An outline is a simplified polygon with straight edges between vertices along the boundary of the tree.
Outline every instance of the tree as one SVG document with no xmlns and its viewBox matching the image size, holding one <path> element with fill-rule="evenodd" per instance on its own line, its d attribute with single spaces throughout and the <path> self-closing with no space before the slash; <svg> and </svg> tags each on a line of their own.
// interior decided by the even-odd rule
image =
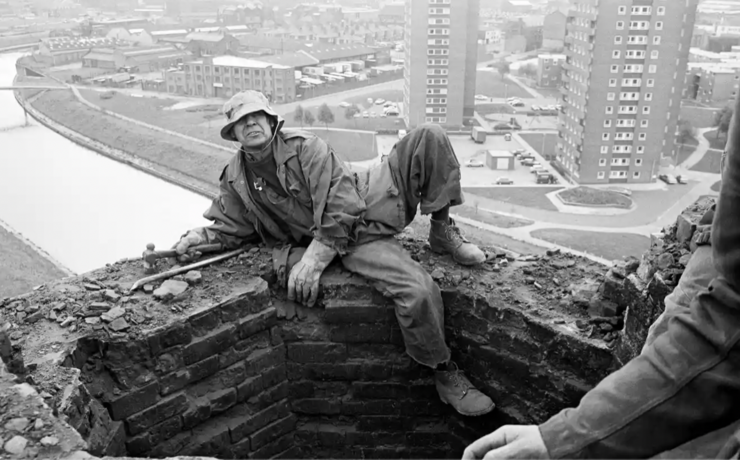
<svg viewBox="0 0 740 460">
<path fill-rule="evenodd" d="M 506 61 L 501 60 L 503 61 L 499 61 L 496 65 L 496 68 L 501 77 L 502 81 L 504 78 L 506 74 L 510 73 L 510 64 Z"/>
<path fill-rule="evenodd" d="M 355 119 L 354 120 L 356 125 L 356 120 L 355 115 L 360 113 L 361 111 L 359 107 L 355 104 L 353 104 L 345 109 L 345 113 L 344 115 L 347 120 Z"/>
<path fill-rule="evenodd" d="M 716 134 L 716 138 L 721 134 L 727 135 L 731 120 L 733 114 L 733 110 L 730 106 L 725 106 L 719 112 L 715 112 L 715 116 L 713 126 L 717 127 Z"/>
<path fill-rule="evenodd" d="M 314 116 L 310 110 L 304 110 L 304 115 L 303 119 L 305 123 L 312 127 L 316 120 Z"/>
<path fill-rule="evenodd" d="M 300 123 L 302 129 L 303 128 L 304 118 L 305 111 L 302 105 L 298 105 L 295 110 L 293 117 L 293 118 L 295 122 Z"/>
<path fill-rule="evenodd" d="M 533 79 L 535 79 L 537 75 L 537 66 L 534 64 L 529 63 L 531 64 L 522 65 L 519 69 L 519 74 L 526 77 Z"/>
<path fill-rule="evenodd" d="M 318 121 L 325 124 L 327 131 L 328 129 L 328 124 L 332 124 L 335 120 L 334 115 L 332 111 L 328 105 L 325 103 L 319 107 L 318 116 L 317 115 Z"/>
<path fill-rule="evenodd" d="M 679 120 L 678 125 L 678 140 L 680 144 L 684 144 L 691 140 L 695 138 L 696 134 L 696 130 L 695 129 L 688 120 Z"/>
</svg>

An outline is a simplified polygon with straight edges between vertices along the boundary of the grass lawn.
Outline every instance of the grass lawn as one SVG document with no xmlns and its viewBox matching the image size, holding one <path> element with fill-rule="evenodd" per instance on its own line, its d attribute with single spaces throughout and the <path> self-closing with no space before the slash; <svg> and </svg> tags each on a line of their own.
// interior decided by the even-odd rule
<svg viewBox="0 0 740 460">
<path fill-rule="evenodd" d="M 500 75 L 496 72 L 482 71 L 478 71 L 476 78 L 476 94 L 481 94 L 489 97 L 496 98 L 516 97 L 521 98 L 531 98 L 532 96 L 518 85 L 507 78 L 502 80 Z"/>
<path fill-rule="evenodd" d="M 706 108 L 687 106 L 685 100 L 682 104 L 680 111 L 680 119 L 688 121 L 694 128 L 703 128 L 712 126 L 714 122 L 714 116 L 715 110 Z"/>
<path fill-rule="evenodd" d="M 516 240 L 503 235 L 488 231 L 479 229 L 458 221 L 457 225 L 462 231 L 465 237 L 471 242 L 483 248 L 496 247 L 506 249 L 521 254 L 543 254 L 547 251 L 545 248 Z M 416 236 L 425 237 L 428 235 L 430 226 L 428 217 L 418 215 L 410 225 L 414 230 Z"/>
<path fill-rule="evenodd" d="M 338 106 L 330 106 L 335 118 L 335 122 L 328 127 L 333 128 L 371 131 L 384 130 L 392 130 L 405 129 L 406 125 L 402 118 L 397 117 L 356 118 L 346 119 L 344 115 L 345 109 Z M 284 115 L 287 127 L 295 127 L 300 128 L 301 124 L 293 119 L 294 115 L 294 111 Z M 323 125 L 317 121 L 312 127 L 315 128 L 323 127 Z M 316 118 L 318 110 L 311 109 L 312 113 Z M 304 124 L 304 128 L 309 127 Z"/>
<path fill-rule="evenodd" d="M 558 89 L 554 88 L 534 87 L 535 90 L 547 98 L 549 98 L 560 99 L 562 95 Z"/>
<path fill-rule="evenodd" d="M 475 105 L 475 110 L 479 115 L 483 116 L 491 114 L 512 114 L 516 113 L 516 110 L 508 104 L 494 103 L 484 103 Z"/>
<path fill-rule="evenodd" d="M 560 187 L 497 187 L 493 188 L 485 187 L 465 187 L 464 192 L 468 194 L 475 195 L 501 202 L 552 211 L 559 211 L 545 195 L 562 188 Z"/>
<path fill-rule="evenodd" d="M 711 190 L 719 193 L 721 185 L 721 181 L 716 181 L 710 188 Z"/>
<path fill-rule="evenodd" d="M 713 173 L 719 173 L 720 169 L 720 165 L 722 152 L 721 150 L 709 149 L 705 154 L 703 158 L 695 165 L 690 169 L 694 171 Z"/>
<path fill-rule="evenodd" d="M 717 136 L 717 131 L 715 130 L 704 133 L 704 137 L 709 141 L 710 147 L 711 149 L 724 150 L 727 139 L 727 135 L 721 135 Z"/>
<path fill-rule="evenodd" d="M 4 255 L 0 259 L 0 298 L 15 296 L 31 291 L 33 287 L 66 276 L 66 274 L 60 270 L 56 266 L 40 255 L 11 233 L 0 227 L 0 254 Z"/>
<path fill-rule="evenodd" d="M 613 191 L 597 189 L 589 187 L 582 186 L 580 187 L 570 188 L 562 191 L 557 195 L 567 202 L 571 202 L 586 206 L 602 207 L 602 206 L 626 208 L 631 207 L 632 201 L 629 197 Z"/>
<path fill-rule="evenodd" d="M 641 235 L 626 233 L 612 233 L 562 229 L 540 229 L 530 232 L 530 236 L 576 250 L 586 252 L 610 260 L 620 260 L 627 256 L 639 257 L 650 248 L 650 238 Z"/>
<path fill-rule="evenodd" d="M 532 147 L 536 151 L 546 159 L 552 158 L 554 159 L 557 154 L 556 149 L 558 136 L 554 134 L 526 133 L 521 133 L 520 137 Z M 543 141 L 543 135 L 544 137 L 544 144 Z"/>
<path fill-rule="evenodd" d="M 684 144 L 679 144 L 679 150 L 677 156 L 676 163 L 677 165 L 682 163 L 687 160 L 692 153 L 696 150 L 696 145 Z"/>
<path fill-rule="evenodd" d="M 341 160 L 352 162 L 369 160 L 377 157 L 377 144 L 375 140 L 375 133 L 370 131 L 347 131 L 319 128 L 314 128 L 309 130 L 326 141 L 334 150 Z"/>
<path fill-rule="evenodd" d="M 501 228 L 516 228 L 531 225 L 535 222 L 530 220 L 507 216 L 499 213 L 481 209 L 476 210 L 475 206 L 468 204 L 456 207 L 451 212 L 460 216 L 471 219 Z"/>
</svg>

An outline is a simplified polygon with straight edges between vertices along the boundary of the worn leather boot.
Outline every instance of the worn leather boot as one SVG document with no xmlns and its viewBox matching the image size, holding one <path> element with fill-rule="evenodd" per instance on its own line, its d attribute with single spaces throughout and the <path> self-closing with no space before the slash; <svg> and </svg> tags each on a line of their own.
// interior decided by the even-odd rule
<svg viewBox="0 0 740 460">
<path fill-rule="evenodd" d="M 478 416 L 486 414 L 492 411 L 496 406 L 490 398 L 475 388 L 455 363 L 451 363 L 447 370 L 439 371 L 435 371 L 435 384 L 441 400 L 443 403 L 451 405 L 457 412 L 465 416 Z"/>
<path fill-rule="evenodd" d="M 485 253 L 475 245 L 471 243 L 463 237 L 460 230 L 455 224 L 454 220 L 450 218 L 448 224 L 443 222 L 430 219 L 431 224 L 429 237 L 429 241 L 432 251 L 439 254 L 450 254 L 456 262 L 462 265 L 475 265 L 484 262 L 486 258 Z"/>
</svg>

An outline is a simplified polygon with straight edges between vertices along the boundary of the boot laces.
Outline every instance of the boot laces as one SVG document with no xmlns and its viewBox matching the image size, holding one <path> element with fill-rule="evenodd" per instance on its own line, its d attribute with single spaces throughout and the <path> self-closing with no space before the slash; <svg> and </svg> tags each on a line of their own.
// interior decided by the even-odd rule
<svg viewBox="0 0 740 460">
<path fill-rule="evenodd" d="M 450 218 L 450 223 L 445 226 L 445 236 L 447 240 L 453 243 L 458 246 L 467 241 L 462 235 L 460 230 Z"/>
<path fill-rule="evenodd" d="M 467 395 L 470 388 L 470 385 L 467 379 L 462 372 L 453 361 L 450 365 L 454 366 L 454 370 L 449 371 L 450 375 L 450 379 L 455 387 L 459 387 L 463 390 L 459 399 L 463 399 Z"/>
</svg>

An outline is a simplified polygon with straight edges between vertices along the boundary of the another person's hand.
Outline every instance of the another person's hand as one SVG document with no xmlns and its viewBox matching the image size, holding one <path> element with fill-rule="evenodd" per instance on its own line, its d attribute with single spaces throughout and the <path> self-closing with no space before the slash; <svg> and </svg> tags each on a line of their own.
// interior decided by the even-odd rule
<svg viewBox="0 0 740 460">
<path fill-rule="evenodd" d="M 202 236 L 195 230 L 191 230 L 184 236 L 180 240 L 174 247 L 178 255 L 178 260 L 181 262 L 187 262 L 197 257 L 199 255 L 187 253 L 189 248 L 202 244 L 204 240 Z"/>
<path fill-rule="evenodd" d="M 305 305 L 309 307 L 313 307 L 317 301 L 319 290 L 319 282 L 321 275 L 337 254 L 336 250 L 322 243 L 317 240 L 313 240 L 298 263 L 292 267 L 288 280 L 288 299 Z"/>
<path fill-rule="evenodd" d="M 463 455 L 463 460 L 522 459 L 549 459 L 549 454 L 537 425 L 507 425 L 479 439 L 466 448 Z"/>
</svg>

